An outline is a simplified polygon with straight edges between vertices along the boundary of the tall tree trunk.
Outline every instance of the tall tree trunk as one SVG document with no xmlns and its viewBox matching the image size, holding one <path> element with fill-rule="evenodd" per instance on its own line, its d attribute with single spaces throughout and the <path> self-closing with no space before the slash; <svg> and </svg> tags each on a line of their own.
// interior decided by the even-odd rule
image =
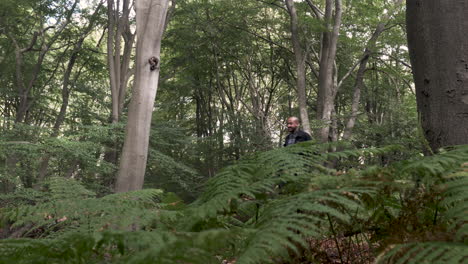
<svg viewBox="0 0 468 264">
<path fill-rule="evenodd" d="M 69 87 L 70 83 L 70 76 L 76 60 L 78 54 L 78 50 L 76 48 L 81 49 L 81 44 L 80 42 L 71 55 L 65 74 L 62 86 L 62 102 L 60 110 L 58 115 L 55 121 L 51 137 L 56 138 L 59 134 L 61 125 L 65 119 L 65 117 L 68 106 L 70 91 Z M 39 171 L 38 180 L 40 181 L 44 179 L 46 175 L 50 159 L 50 155 L 46 154 L 42 159 L 39 167 Z M 76 82 L 76 78 L 74 79 L 73 84 Z"/>
<path fill-rule="evenodd" d="M 132 74 L 130 67 L 131 56 L 133 49 L 135 37 L 130 28 L 129 16 L 131 11 L 130 4 L 130 0 L 123 0 L 121 10 L 120 7 L 120 1 L 111 0 L 107 0 L 108 10 L 108 24 L 107 47 L 107 61 L 109 73 L 112 106 L 110 122 L 114 124 L 118 123 L 121 117 L 123 111 L 128 82 Z M 118 161 L 118 155 L 117 150 L 120 142 L 111 142 L 107 148 L 104 156 L 104 160 L 117 165 Z M 121 45 L 124 40 L 123 52 Z"/>
<path fill-rule="evenodd" d="M 107 48 L 107 58 L 110 80 L 110 84 L 112 99 L 112 114 L 111 119 L 113 124 L 119 121 L 123 108 L 127 86 L 130 75 L 130 61 L 135 35 L 131 33 L 129 22 L 129 15 L 131 10 L 129 4 L 130 0 L 123 0 L 122 4 L 122 8 L 120 11 L 119 2 L 115 5 L 114 0 L 107 0 L 108 6 L 108 25 Z M 123 54 L 121 46 L 122 39 L 124 42 Z"/>
<path fill-rule="evenodd" d="M 323 33 L 322 46 L 320 60 L 319 79 L 317 101 L 317 119 L 323 123 L 323 127 L 318 132 L 318 136 L 321 141 L 324 142 L 328 141 L 331 122 L 331 117 L 334 106 L 334 102 L 336 95 L 336 88 L 333 82 L 334 66 L 336 55 L 339 32 L 341 26 L 342 8 L 341 9 L 342 4 L 341 0 L 335 0 L 334 17 L 333 14 L 333 0 L 326 0 L 326 7 L 324 19 L 327 24 L 327 30 Z M 333 20 L 333 26 L 331 23 Z"/>
<path fill-rule="evenodd" d="M 295 59 L 297 71 L 297 90 L 298 96 L 300 116 L 304 132 L 311 134 L 311 130 L 307 107 L 306 86 L 306 58 L 305 53 L 302 48 L 300 44 L 299 34 L 298 29 L 298 21 L 297 12 L 293 0 L 285 0 L 286 5 L 290 16 L 290 20 L 291 36 Z"/>
<path fill-rule="evenodd" d="M 136 0 L 136 30 L 137 38 L 135 83 L 131 102 L 129 106 L 128 120 L 125 138 L 116 185 L 116 192 L 122 192 L 141 189 L 143 185 L 146 167 L 152 114 L 158 85 L 160 61 L 160 51 L 162 35 L 164 30 L 166 16 L 168 8 L 168 0 Z"/>
<path fill-rule="evenodd" d="M 468 1 L 457 1 L 435 0 L 430 1 L 412 0 L 407 0 L 407 29 L 409 50 L 416 90 L 417 105 L 421 120 L 424 133 L 432 149 L 436 150 L 441 147 L 452 145 L 468 144 L 468 19 Z"/>
</svg>

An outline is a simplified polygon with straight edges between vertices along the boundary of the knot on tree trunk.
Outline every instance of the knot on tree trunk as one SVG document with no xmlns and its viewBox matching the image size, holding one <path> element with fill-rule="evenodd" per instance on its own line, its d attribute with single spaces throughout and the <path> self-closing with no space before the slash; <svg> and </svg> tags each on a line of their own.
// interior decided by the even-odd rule
<svg viewBox="0 0 468 264">
<path fill-rule="evenodd" d="M 148 61 L 150 65 L 150 70 L 153 71 L 158 68 L 159 64 L 159 59 L 153 56 L 154 57 L 151 57 Z"/>
</svg>

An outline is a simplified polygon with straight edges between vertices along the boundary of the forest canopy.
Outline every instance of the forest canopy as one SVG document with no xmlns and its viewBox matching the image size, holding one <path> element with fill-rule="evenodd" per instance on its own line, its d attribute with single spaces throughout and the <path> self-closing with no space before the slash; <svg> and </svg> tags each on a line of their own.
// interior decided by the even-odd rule
<svg viewBox="0 0 468 264">
<path fill-rule="evenodd" d="M 396 263 L 465 263 L 468 258 L 467 230 L 468 154 L 468 48 L 467 21 L 468 1 L 365 0 L 1 0 L 0 9 L 0 263 Z M 297 134 L 311 136 L 299 139 Z"/>
</svg>

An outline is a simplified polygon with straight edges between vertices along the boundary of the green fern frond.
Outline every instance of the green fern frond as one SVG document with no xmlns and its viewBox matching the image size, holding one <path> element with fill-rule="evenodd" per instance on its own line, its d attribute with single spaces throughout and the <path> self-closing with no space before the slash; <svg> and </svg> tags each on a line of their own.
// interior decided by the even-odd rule
<svg viewBox="0 0 468 264">
<path fill-rule="evenodd" d="M 437 242 L 410 243 L 396 246 L 389 251 L 379 257 L 376 262 L 379 263 L 413 264 L 430 264 L 435 263 L 458 264 L 465 263 L 468 258 L 468 244 L 464 243 L 450 242 Z"/>
<path fill-rule="evenodd" d="M 411 174 L 419 177 L 434 176 L 440 177 L 441 176 L 460 169 L 460 165 L 468 160 L 468 146 L 457 146 L 448 151 L 443 152 L 436 155 L 422 158 L 417 160 L 413 160 L 409 161 L 406 165 L 401 168 L 401 172 Z"/>
<path fill-rule="evenodd" d="M 252 233 L 248 236 L 244 249 L 236 263 L 248 264 L 253 263 L 269 263 L 274 261 L 277 257 L 287 258 L 288 249 L 299 252 L 301 246 L 307 249 L 307 238 L 315 237 L 316 238 L 329 234 L 331 220 L 349 224 L 357 219 L 352 219 L 351 214 L 362 209 L 362 205 L 358 199 L 355 199 L 353 195 L 372 192 L 372 190 L 366 189 L 353 189 L 326 190 L 303 193 L 269 203 L 261 211 L 258 220 L 253 223 L 250 229 Z"/>
<path fill-rule="evenodd" d="M 324 166 L 329 159 L 347 159 L 367 161 L 382 154 L 399 150 L 394 146 L 372 149 L 349 150 L 327 153 L 331 144 L 317 145 L 312 142 L 306 142 L 288 147 L 252 155 L 222 170 L 218 175 L 207 182 L 205 192 L 193 203 L 186 207 L 175 208 L 165 204 L 165 195 L 161 190 L 149 189 L 133 192 L 114 194 L 98 198 L 75 180 L 54 178 L 49 181 L 37 204 L 27 202 L 16 208 L 10 206 L 6 208 L 4 218 L 14 222 L 13 228 L 33 224 L 25 235 L 36 239 L 6 240 L 0 241 L 0 257 L 14 263 L 40 263 L 46 260 L 51 263 L 220 263 L 225 259 L 236 259 L 237 264 L 267 263 L 287 261 L 292 253 L 300 254 L 309 247 L 308 240 L 340 235 L 349 230 L 364 232 L 358 223 L 369 223 L 378 225 L 389 219 L 398 220 L 405 216 L 404 191 L 415 188 L 409 184 L 414 175 L 433 176 L 443 183 L 436 191 L 444 196 L 443 201 L 437 200 L 443 231 L 449 226 L 448 233 L 456 235 L 446 241 L 399 244 L 379 258 L 380 263 L 457 263 L 466 259 L 467 207 L 468 177 L 460 164 L 468 160 L 468 148 L 460 147 L 435 156 L 416 159 L 415 164 L 411 161 L 362 171 L 354 170 L 339 172 Z M 374 216 L 379 212 L 377 208 L 384 208 L 385 213 L 391 212 L 392 217 L 384 218 Z M 395 185 L 402 185 L 397 188 L 386 188 Z M 286 191 L 291 186 L 298 188 Z M 432 189 L 421 188 L 421 192 Z"/>
<path fill-rule="evenodd" d="M 56 201 L 64 199 L 84 199 L 94 197 L 97 195 L 93 192 L 88 190 L 81 184 L 75 180 L 59 177 L 53 177 L 45 181 L 45 185 L 49 190 L 50 196 L 49 200 L 56 200 Z"/>
<path fill-rule="evenodd" d="M 181 263 L 206 264 L 213 263 L 220 263 L 223 252 L 238 236 L 233 231 L 212 229 L 208 231 L 193 233 L 153 232 L 105 232 L 93 234 L 71 233 L 58 239 L 46 239 L 42 240 L 26 239 L 12 239 L 0 241 L 0 257 L 18 264 L 35 263 L 64 263 L 68 264 L 101 263 L 130 263 L 135 264 L 158 263 L 164 264 Z"/>
<path fill-rule="evenodd" d="M 440 205 L 447 209 L 443 214 L 446 223 L 451 224 L 449 230 L 451 237 L 450 241 L 438 241 L 418 242 L 402 244 L 394 246 L 390 251 L 386 252 L 379 257 L 378 263 L 406 263 L 410 264 L 429 263 L 466 263 L 468 256 L 468 245 L 467 241 L 468 227 L 468 208 L 467 204 L 468 200 L 468 172 L 464 171 L 463 164 L 466 160 L 467 151 L 466 147 L 461 147 L 450 152 L 440 154 L 441 157 L 431 157 L 420 161 L 416 168 L 420 170 L 424 164 L 424 168 L 430 167 L 435 169 L 426 170 L 425 173 L 433 173 L 444 176 L 444 183 L 439 187 L 446 190 L 443 192 L 444 198 Z M 426 164 L 423 162 L 435 162 L 436 165 L 432 164 Z"/>
<path fill-rule="evenodd" d="M 147 189 L 138 191 L 114 194 L 99 198 L 90 198 L 95 194 L 87 190 L 79 183 L 70 179 L 51 179 L 47 184 L 50 190 L 49 200 L 33 205 L 25 205 L 14 208 L 6 208 L 2 218 L 9 221 L 13 222 L 12 228 L 17 228 L 25 226 L 30 226 L 25 234 L 35 234 L 41 236 L 57 236 L 70 231 L 77 231 L 89 233 L 97 230 L 114 229 L 132 229 L 136 226 L 146 226 L 153 222 L 158 212 L 156 210 L 162 208 L 161 199 L 164 193 L 160 190 L 154 189 Z M 149 211 L 146 209 L 154 209 Z"/>
<path fill-rule="evenodd" d="M 0 194 L 0 200 L 1 208 L 15 207 L 23 205 L 30 205 L 42 202 L 48 201 L 49 198 L 47 194 L 44 192 L 29 188 L 22 188 L 15 191 L 16 192 L 8 193 L 4 193 Z"/>
<path fill-rule="evenodd" d="M 455 231 L 456 235 L 455 239 L 461 241 L 465 241 L 468 237 L 468 172 L 464 171 L 457 174 L 458 176 L 449 180 L 445 185 L 446 189 L 445 193 L 446 197 L 441 204 L 449 208 L 444 215 L 447 221 L 452 224 L 451 229 Z"/>
</svg>

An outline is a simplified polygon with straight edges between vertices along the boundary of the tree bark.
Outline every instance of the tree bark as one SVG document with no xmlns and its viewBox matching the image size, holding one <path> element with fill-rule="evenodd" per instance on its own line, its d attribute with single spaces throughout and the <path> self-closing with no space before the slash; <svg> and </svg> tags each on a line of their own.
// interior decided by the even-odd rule
<svg viewBox="0 0 468 264">
<path fill-rule="evenodd" d="M 135 35 L 130 31 L 129 20 L 130 8 L 129 4 L 130 0 L 123 0 L 121 11 L 119 5 L 115 5 L 114 0 L 107 0 L 108 6 L 108 26 L 107 49 L 107 58 L 110 80 L 110 84 L 112 99 L 112 113 L 111 122 L 116 123 L 118 122 L 122 113 L 129 76 L 130 57 L 132 52 Z M 122 54 L 122 37 L 124 41 L 124 48 Z"/>
<path fill-rule="evenodd" d="M 300 44 L 299 34 L 298 29 L 298 21 L 297 12 L 293 0 L 285 0 L 285 1 L 290 17 L 291 38 L 294 52 L 297 71 L 297 90 L 298 96 L 300 117 L 302 124 L 303 130 L 311 135 L 311 130 L 307 107 L 306 86 L 306 58 L 305 53 L 302 48 Z"/>
<path fill-rule="evenodd" d="M 130 4 L 130 0 L 123 0 L 121 10 L 120 7 L 120 1 L 111 0 L 107 0 L 108 10 L 107 58 L 111 95 L 111 114 L 110 123 L 115 124 L 119 122 L 122 116 L 128 83 L 132 72 L 130 68 L 131 55 L 133 50 L 135 36 L 132 32 L 129 25 L 129 17 L 131 9 Z M 113 141 L 107 147 L 104 156 L 104 160 L 117 165 L 118 163 L 118 154 L 119 142 Z M 123 52 L 121 45 L 124 40 Z"/>
<path fill-rule="evenodd" d="M 468 144 L 468 19 L 468 1 L 456 1 L 434 0 L 430 1 L 414 0 L 407 0 L 407 33 L 409 50 L 416 90 L 417 105 L 421 120 L 424 134 L 431 148 L 436 151 L 441 147 L 453 145 Z"/>
<path fill-rule="evenodd" d="M 323 127 L 319 129 L 318 134 L 320 141 L 324 142 L 328 141 L 331 122 L 331 115 L 334 108 L 334 102 L 336 95 L 336 88 L 333 83 L 334 63 L 336 55 L 339 32 L 341 26 L 342 8 L 342 0 L 335 0 L 334 17 L 333 16 L 333 0 L 326 0 L 326 7 L 324 19 L 327 24 L 327 29 L 323 34 L 322 46 L 320 60 L 319 79 L 317 99 L 317 119 L 323 123 Z M 331 23 L 333 20 L 333 26 Z"/>
<path fill-rule="evenodd" d="M 119 171 L 115 188 L 117 192 L 122 192 L 141 189 L 143 185 L 147 159 L 151 120 L 158 85 L 159 73 L 161 40 L 164 29 L 169 0 L 136 0 L 136 30 L 137 38 L 135 82 L 132 99 L 129 107 L 128 120 L 124 144 Z"/>
</svg>

